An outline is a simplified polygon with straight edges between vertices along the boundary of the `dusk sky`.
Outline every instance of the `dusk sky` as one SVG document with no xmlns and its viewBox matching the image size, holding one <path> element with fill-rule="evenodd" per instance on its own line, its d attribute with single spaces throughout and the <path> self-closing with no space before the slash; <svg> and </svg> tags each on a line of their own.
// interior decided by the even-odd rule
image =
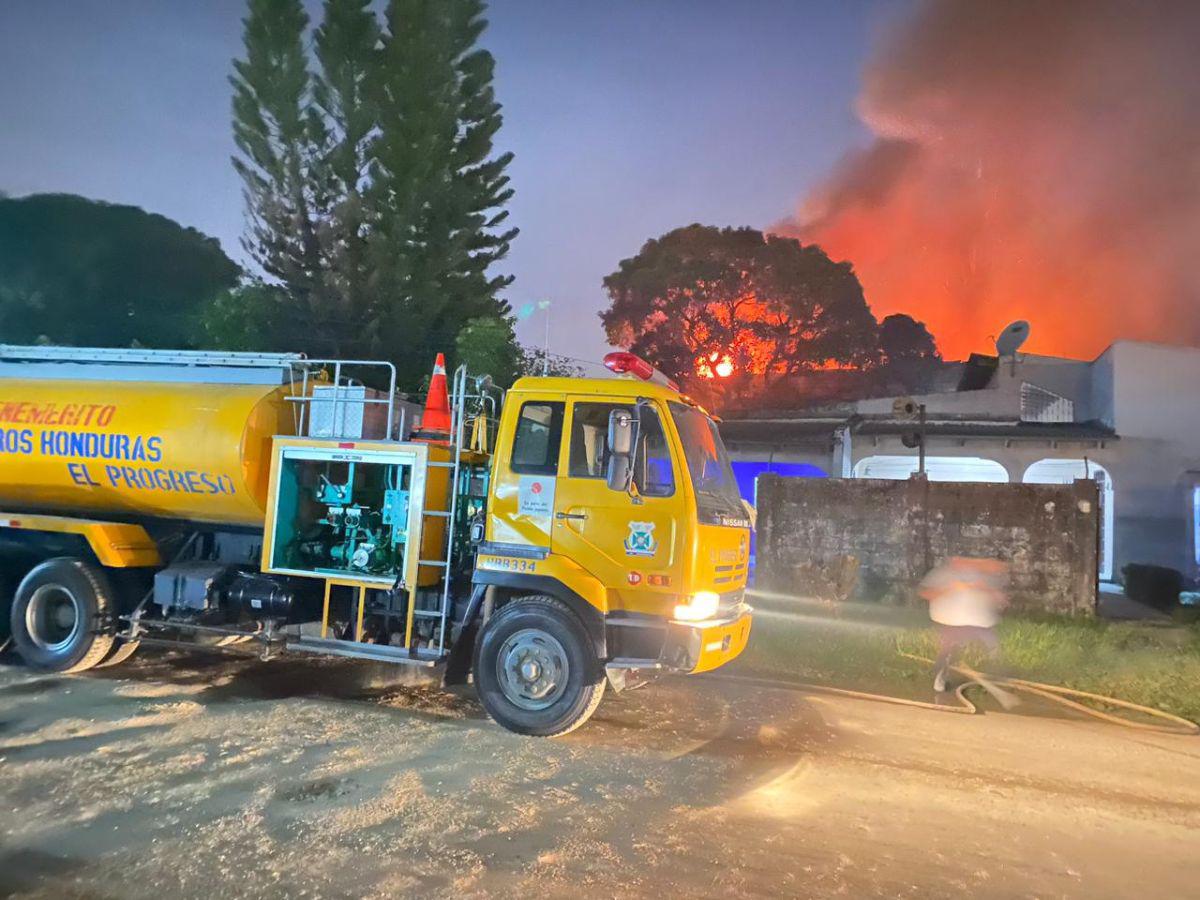
<svg viewBox="0 0 1200 900">
<path fill-rule="evenodd" d="M 515 308 L 531 300 L 552 299 L 551 351 L 596 360 L 606 346 L 596 313 L 605 303 L 600 280 L 649 238 L 690 222 L 764 227 L 792 213 L 798 200 L 844 153 L 869 139 L 853 112 L 861 67 L 880 25 L 909 7 L 905 0 L 706 2 L 702 0 L 495 0 L 485 41 L 497 58 L 497 91 L 506 117 L 497 149 L 514 151 L 512 220 L 521 230 L 505 269 L 517 277 L 507 296 Z M 14 196 L 40 192 L 66 192 L 145 207 L 217 237 L 229 255 L 245 263 L 239 240 L 243 219 L 239 182 L 231 167 L 229 63 L 240 52 L 241 0 L 3 0 L 0 17 L 0 190 Z M 541 344 L 545 328 L 539 314 L 519 326 L 522 340 Z"/>
</svg>

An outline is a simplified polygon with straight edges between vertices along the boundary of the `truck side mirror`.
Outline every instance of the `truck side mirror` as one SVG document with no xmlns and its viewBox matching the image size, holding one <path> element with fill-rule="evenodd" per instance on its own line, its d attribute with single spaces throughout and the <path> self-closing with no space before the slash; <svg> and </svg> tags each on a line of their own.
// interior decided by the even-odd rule
<svg viewBox="0 0 1200 900">
<path fill-rule="evenodd" d="M 637 436 L 637 421 L 630 411 L 623 409 L 615 409 L 610 413 L 607 438 L 609 453 L 606 476 L 607 486 L 614 491 L 628 492 L 632 481 L 634 466 L 634 453 Z"/>
</svg>

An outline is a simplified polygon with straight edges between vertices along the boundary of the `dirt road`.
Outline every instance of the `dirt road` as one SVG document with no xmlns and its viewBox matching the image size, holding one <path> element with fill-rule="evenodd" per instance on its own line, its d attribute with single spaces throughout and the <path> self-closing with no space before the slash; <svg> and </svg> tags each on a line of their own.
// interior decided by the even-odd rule
<svg viewBox="0 0 1200 900">
<path fill-rule="evenodd" d="M 537 741 L 511 736 L 486 720 L 470 694 L 398 684 L 395 671 L 347 662 L 252 662 L 215 657 L 147 654 L 122 668 L 74 677 L 48 677 L 0 666 L 0 896 L 145 898 L 149 897 L 642 896 L 1195 897 L 1200 869 L 1200 739 L 1147 736 L 1102 725 L 999 714 L 965 717 L 752 686 L 715 677 L 671 679 L 605 701 L 593 722 L 561 741 Z"/>
</svg>

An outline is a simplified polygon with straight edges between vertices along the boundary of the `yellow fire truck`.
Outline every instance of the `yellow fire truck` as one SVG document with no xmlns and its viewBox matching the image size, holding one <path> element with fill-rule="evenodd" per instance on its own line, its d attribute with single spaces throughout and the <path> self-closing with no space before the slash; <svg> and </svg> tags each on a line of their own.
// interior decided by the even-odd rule
<svg viewBox="0 0 1200 900">
<path fill-rule="evenodd" d="M 394 367 L 387 363 L 282 355 L 0 346 L 0 604 L 16 650 L 31 668 L 68 673 L 123 661 L 141 645 L 182 644 L 273 656 L 286 652 L 334 655 L 443 669 L 447 682 L 473 680 L 484 707 L 502 726 L 526 735 L 562 735 L 588 719 L 609 684 L 619 690 L 629 669 L 702 673 L 739 655 L 750 633 L 750 609 L 743 603 L 750 527 L 714 420 L 647 364 L 631 354 L 609 354 L 610 378 L 523 378 L 506 393 L 458 368 L 445 400 L 448 434 L 412 436 L 416 409 L 397 399 Z"/>
</svg>

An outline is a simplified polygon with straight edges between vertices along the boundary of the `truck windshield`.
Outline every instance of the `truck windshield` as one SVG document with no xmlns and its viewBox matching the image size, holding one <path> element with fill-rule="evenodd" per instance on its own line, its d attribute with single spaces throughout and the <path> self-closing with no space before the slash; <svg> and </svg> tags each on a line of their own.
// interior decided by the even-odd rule
<svg viewBox="0 0 1200 900">
<path fill-rule="evenodd" d="M 739 494 L 728 456 L 715 423 L 697 408 L 673 401 L 669 407 L 680 436 L 689 474 L 697 499 L 698 512 L 701 523 L 748 526 L 749 522 Z"/>
</svg>

